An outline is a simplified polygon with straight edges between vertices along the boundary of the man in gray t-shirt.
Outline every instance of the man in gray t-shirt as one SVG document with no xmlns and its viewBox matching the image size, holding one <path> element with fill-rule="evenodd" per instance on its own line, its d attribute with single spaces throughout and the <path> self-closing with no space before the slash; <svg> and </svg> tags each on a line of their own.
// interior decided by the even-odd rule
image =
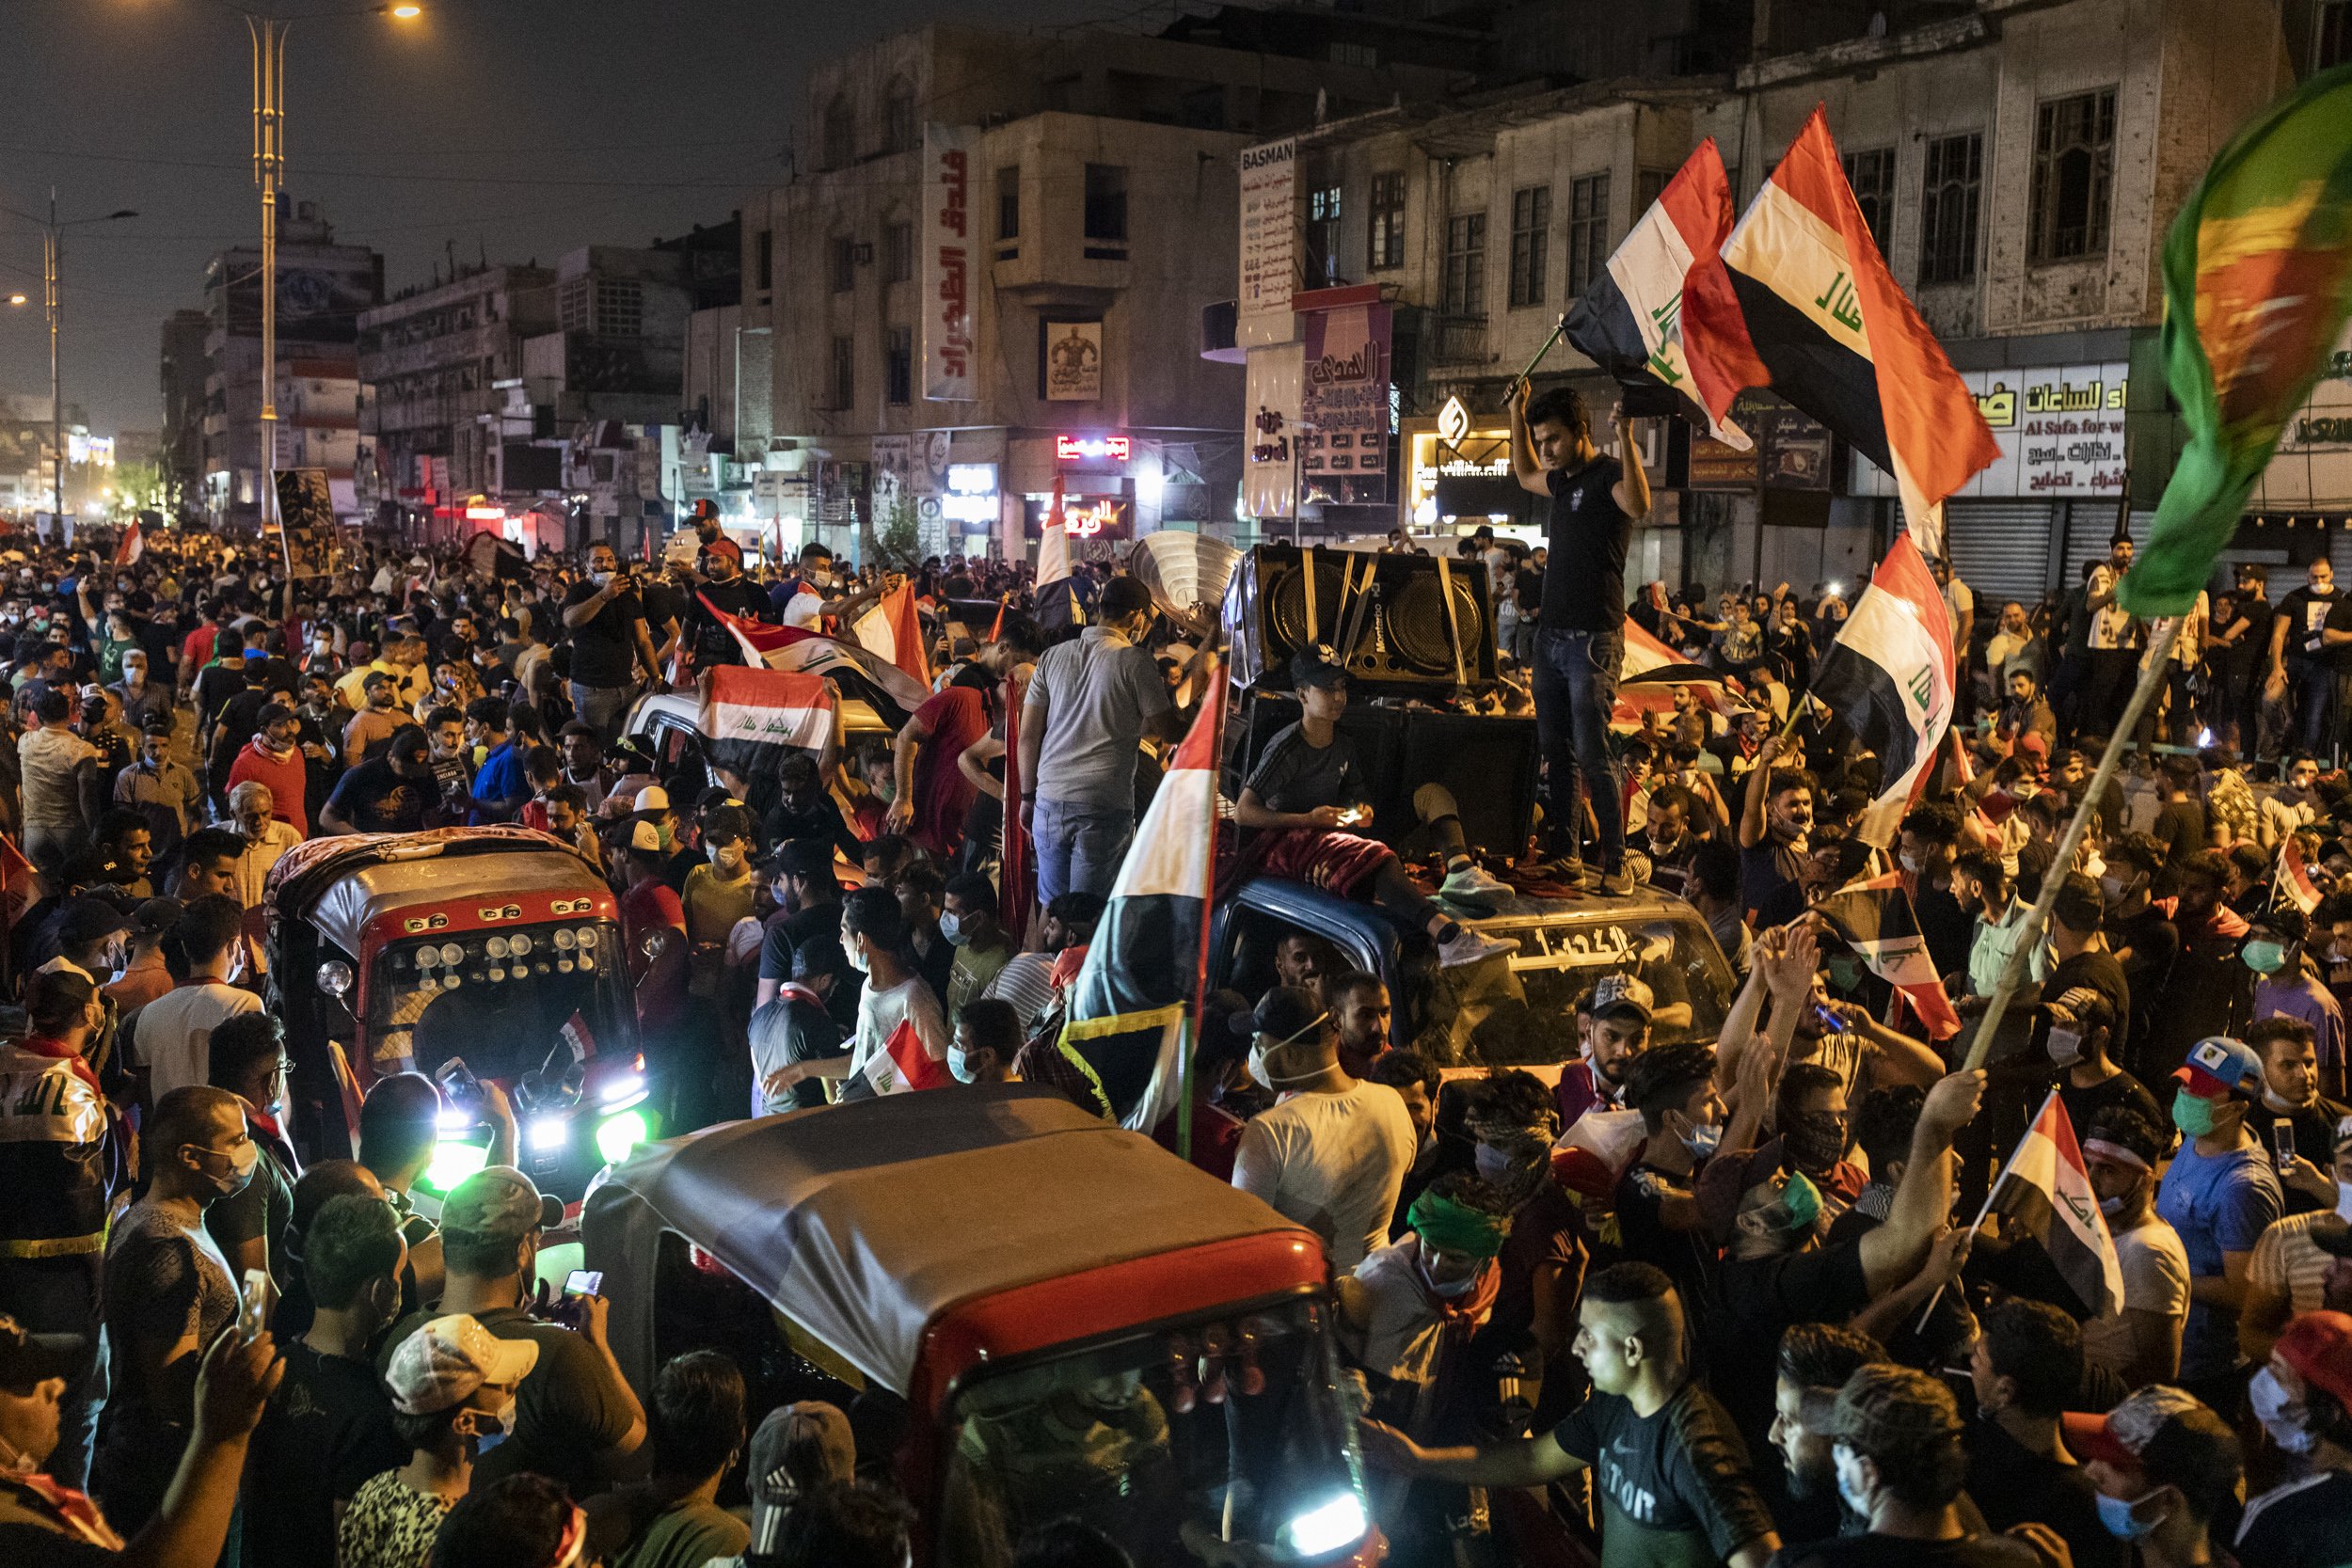
<svg viewBox="0 0 2352 1568">
<path fill-rule="evenodd" d="M 1075 641 L 1052 646 L 1039 659 L 1025 700 L 1020 730 L 1022 813 L 1035 842 L 1040 906 L 1071 890 L 1107 895 L 1133 835 L 1136 759 L 1146 735 L 1174 735 L 1179 722 L 1161 673 L 1142 643 L 1154 616 L 1149 591 L 1135 578 L 1116 578 L 1104 587 L 1097 622 Z"/>
</svg>

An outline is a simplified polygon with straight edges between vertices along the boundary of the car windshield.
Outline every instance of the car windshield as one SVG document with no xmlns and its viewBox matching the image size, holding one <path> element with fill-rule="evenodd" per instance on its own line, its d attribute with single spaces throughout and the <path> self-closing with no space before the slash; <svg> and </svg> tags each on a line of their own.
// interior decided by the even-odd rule
<svg viewBox="0 0 2352 1568">
<path fill-rule="evenodd" d="M 1692 912 L 1674 910 L 1633 918 L 1515 923 L 1507 919 L 1476 923 L 1481 935 L 1517 942 L 1519 950 L 1506 958 L 1455 969 L 1430 968 L 1419 1035 L 1435 1060 L 1503 1065 L 1550 1064 L 1565 1060 L 1576 1050 L 1575 1002 L 1607 972 L 1631 972 L 1651 988 L 1657 1002 L 1650 1043 L 1715 1042 L 1736 990 L 1734 976 L 1705 925 Z"/>
<path fill-rule="evenodd" d="M 537 1068 L 562 1040 L 561 1030 L 578 1013 L 599 1052 L 634 1048 L 634 1025 L 617 929 L 611 922 L 593 920 L 485 931 L 439 932 L 390 944 L 378 954 L 366 1005 L 376 1056 L 410 1055 L 421 1072 L 434 1073 L 452 1056 L 461 1057 L 478 1077 L 512 1080 Z"/>
<path fill-rule="evenodd" d="M 1331 1562 L 1363 1539 L 1370 1520 L 1322 1302 L 1301 1300 L 1158 1331 L 974 1378 L 959 1391 L 949 1411 L 939 1562 L 1003 1568 L 1025 1529 L 1073 1514 L 1110 1534 L 1139 1568 L 1172 1568 L 1215 1561 Z"/>
</svg>

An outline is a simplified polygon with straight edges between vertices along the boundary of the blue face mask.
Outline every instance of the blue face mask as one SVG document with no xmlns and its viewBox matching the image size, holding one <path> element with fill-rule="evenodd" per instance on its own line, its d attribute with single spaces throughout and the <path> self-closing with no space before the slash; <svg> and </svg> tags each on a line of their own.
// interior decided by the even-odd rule
<svg viewBox="0 0 2352 1568">
<path fill-rule="evenodd" d="M 2253 973 L 2266 975 L 2278 973 L 2284 965 L 2284 947 L 2279 942 L 2259 940 L 2247 942 L 2241 949 L 2241 958 Z"/>
<path fill-rule="evenodd" d="M 1867 1494 L 1861 1491 L 1849 1478 L 1851 1472 L 1847 1465 L 1835 1465 L 1836 1483 L 1840 1499 L 1847 1509 L 1860 1518 L 1867 1519 L 1870 1513 Z"/>
<path fill-rule="evenodd" d="M 1720 1146 L 1723 1131 L 1719 1125 L 1696 1126 L 1681 1136 L 1681 1142 L 1695 1161 L 1705 1161 L 1713 1155 Z"/>
<path fill-rule="evenodd" d="M 2136 1514 L 2136 1508 L 2146 1498 L 2131 1501 L 2112 1497 L 2102 1492 L 2094 1494 L 2094 1501 L 2100 1522 L 2111 1535 L 2125 1541 L 2137 1540 L 2149 1534 L 2161 1521 L 2161 1517 L 2142 1521 Z"/>
</svg>

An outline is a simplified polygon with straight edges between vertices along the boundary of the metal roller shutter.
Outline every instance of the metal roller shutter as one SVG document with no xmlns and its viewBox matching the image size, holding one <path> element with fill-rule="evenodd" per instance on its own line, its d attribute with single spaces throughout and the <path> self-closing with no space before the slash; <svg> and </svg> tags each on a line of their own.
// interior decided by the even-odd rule
<svg viewBox="0 0 2352 1568">
<path fill-rule="evenodd" d="M 2115 502 L 2101 499 L 2067 502 L 2066 538 L 2060 582 L 2061 591 L 2079 584 L 2084 562 L 2107 557 L 2116 519 Z M 2151 510 L 2132 512 L 2128 530 L 2137 546 L 2144 546 L 2156 513 Z"/>
<path fill-rule="evenodd" d="M 1946 523 L 1948 547 L 1956 573 L 1975 594 L 1980 621 L 1996 612 L 2002 603 L 2013 599 L 2030 608 L 2046 594 L 2050 549 L 2058 528 L 2058 510 L 2048 501 L 1954 500 L 1947 503 Z"/>
</svg>

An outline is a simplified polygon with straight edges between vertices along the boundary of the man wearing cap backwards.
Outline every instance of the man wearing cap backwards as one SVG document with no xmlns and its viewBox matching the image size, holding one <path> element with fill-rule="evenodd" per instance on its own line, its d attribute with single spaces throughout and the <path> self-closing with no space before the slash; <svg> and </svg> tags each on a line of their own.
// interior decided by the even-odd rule
<svg viewBox="0 0 2352 1568">
<path fill-rule="evenodd" d="M 1248 1059 L 1249 1075 L 1263 1086 L 1286 1098 L 1245 1125 L 1237 1148 L 1232 1182 L 1321 1236 L 1334 1270 L 1351 1270 L 1384 1240 L 1405 1175 L 1412 1164 L 1418 1141 L 1401 1098 L 1392 1087 L 1350 1079 L 1337 1062 L 1335 1033 L 1328 1015 L 1310 992 L 1295 988 L 1275 988 L 1261 1001 L 1253 1019 L 1255 1039 Z"/>
<path fill-rule="evenodd" d="M 2265 1084 L 2260 1058 L 2240 1041 L 2217 1036 L 2199 1042 L 2177 1072 L 2172 1118 L 2185 1140 L 2166 1171 L 2158 1190 L 2156 1212 L 2180 1236 L 2191 1268 L 2191 1306 L 2183 1341 L 2180 1379 L 2190 1391 L 2209 1394 L 2216 1408 L 2234 1409 L 2243 1376 L 2237 1337 L 2249 1263 L 2261 1232 L 2281 1213 L 2283 1198 L 2269 1159 L 2245 1126 L 2247 1110 Z"/>
<path fill-rule="evenodd" d="M 771 1562 L 779 1551 L 785 1521 L 799 1499 L 853 1481 L 856 1463 L 855 1442 L 848 1418 L 837 1406 L 819 1401 L 803 1401 L 774 1408 L 750 1440 L 746 1483 L 751 1501 L 749 1556 Z M 742 1568 L 745 1556 L 719 1560 L 724 1568 Z"/>
<path fill-rule="evenodd" d="M 2137 1548 L 2140 1568 L 2198 1568 L 2219 1558 L 2210 1535 L 2211 1524 L 2235 1503 L 2242 1481 L 2242 1449 L 2229 1425 L 2205 1405 L 2178 1387 L 2155 1386 L 2138 1390 L 2104 1416 L 2071 1411 L 2060 1418 L 2062 1438 L 2100 1492 L 2095 1502 L 2106 1528 Z"/>
<path fill-rule="evenodd" d="M 489 1166 L 460 1182 L 443 1205 L 440 1225 L 446 1280 L 437 1313 L 468 1313 L 497 1338 L 536 1345 L 538 1361 L 521 1382 L 513 1435 L 482 1459 L 477 1474 L 484 1482 L 528 1470 L 550 1476 L 580 1497 L 599 1489 L 646 1436 L 645 1417 L 604 1339 L 609 1305 L 602 1296 L 580 1297 L 578 1330 L 532 1318 L 527 1283 L 535 1279 L 542 1230 L 562 1220 L 562 1203 L 542 1196 L 528 1177 L 511 1166 Z M 421 1310 L 392 1327 L 378 1360 L 396 1355 L 404 1340 L 425 1325 L 427 1314 Z"/>
<path fill-rule="evenodd" d="M 2324 1310 L 2302 1314 L 2288 1323 L 2248 1389 L 2252 1410 L 2275 1444 L 2303 1465 L 2305 1471 L 2249 1501 L 2234 1544 L 2239 1560 L 2265 1568 L 2335 1568 L 2352 1560 L 2352 1315 Z"/>
<path fill-rule="evenodd" d="M 1367 1420 L 1359 1428 L 1366 1461 L 1379 1467 L 1442 1481 L 1492 1487 L 1539 1487 L 1590 1466 L 1600 1500 L 1602 1568 L 1697 1568 L 1728 1560 L 1733 1568 L 1760 1568 L 1781 1545 L 1771 1516 L 1751 1481 L 1747 1453 L 1724 1408 L 1691 1376 L 1683 1307 L 1665 1274 L 1646 1263 L 1627 1262 L 1603 1270 L 1588 1280 L 1580 1307 L 1575 1350 L 1592 1380 L 1593 1396 L 1556 1427 L 1533 1438 L 1443 1449 L 1425 1448 L 1382 1422 Z"/>
<path fill-rule="evenodd" d="M 266 1331 L 248 1345 L 228 1331 L 208 1339 L 192 1392 L 193 1431 L 160 1512 L 125 1541 L 97 1501 L 42 1471 L 59 1441 L 59 1400 L 72 1367 L 87 1360 L 89 1352 L 72 1336 L 29 1334 L 7 1316 L 0 1316 L 0 1542 L 18 1561 L 119 1564 L 127 1568 L 209 1568 L 222 1558 L 252 1431 L 283 1370 Z"/>
<path fill-rule="evenodd" d="M 410 1449 L 407 1464 L 380 1471 L 361 1484 L 337 1523 L 337 1561 L 344 1568 L 422 1568 L 443 1518 L 469 1491 L 481 1445 L 511 1433 L 516 1421 L 517 1386 L 538 1361 L 538 1344 L 529 1339 L 501 1339 L 466 1314 L 450 1314 L 428 1321 L 396 1348 L 384 1373 L 396 1430 Z"/>
</svg>

